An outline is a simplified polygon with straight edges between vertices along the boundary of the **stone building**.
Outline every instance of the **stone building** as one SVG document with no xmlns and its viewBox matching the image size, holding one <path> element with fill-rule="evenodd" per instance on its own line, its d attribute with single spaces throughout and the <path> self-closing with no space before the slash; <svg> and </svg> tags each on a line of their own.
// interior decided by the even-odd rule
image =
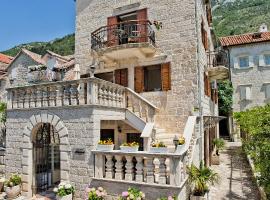
<svg viewBox="0 0 270 200">
<path fill-rule="evenodd" d="M 5 92 L 6 84 L 7 74 L 7 70 L 6 70 L 8 65 L 12 62 L 13 57 L 8 56 L 0 53 L 0 101 L 2 102 L 6 100 L 6 90 Z"/>
<path fill-rule="evenodd" d="M 263 24 L 258 32 L 254 33 L 250 33 L 225 37 L 220 38 L 221 46 L 229 53 L 230 67 L 231 81 L 234 89 L 233 98 L 233 111 L 237 112 L 246 110 L 256 106 L 261 106 L 266 104 L 270 102 L 270 36 L 270 32 L 267 31 L 267 27 Z"/>
<path fill-rule="evenodd" d="M 171 195 L 184 199 L 188 198 L 186 166 L 193 162 L 198 165 L 202 159 L 207 165 L 211 165 L 211 157 L 213 149 L 212 141 L 217 135 L 218 118 L 217 81 L 228 77 L 228 71 L 214 47 L 211 19 L 211 7 L 209 1 L 195 0 L 159 1 L 155 2 L 145 1 L 119 1 L 77 0 L 75 60 L 75 80 L 80 72 L 80 80 L 40 83 L 8 88 L 7 146 L 6 151 L 6 175 L 16 172 L 23 174 L 23 195 L 30 197 L 34 194 L 42 193 L 61 181 L 70 181 L 76 188 L 75 199 L 83 199 L 86 186 L 103 186 L 112 197 L 132 186 L 142 189 L 149 200 L 156 199 L 162 196 Z M 106 140 L 110 138 L 114 142 L 115 150 L 101 151 L 97 149 L 99 140 Z M 160 141 L 167 145 L 169 152 L 159 153 L 152 152 L 151 142 Z M 138 142 L 140 152 L 124 152 L 120 149 L 122 143 Z M 175 153 L 175 143 L 181 134 L 187 139 L 182 148 Z"/>
</svg>

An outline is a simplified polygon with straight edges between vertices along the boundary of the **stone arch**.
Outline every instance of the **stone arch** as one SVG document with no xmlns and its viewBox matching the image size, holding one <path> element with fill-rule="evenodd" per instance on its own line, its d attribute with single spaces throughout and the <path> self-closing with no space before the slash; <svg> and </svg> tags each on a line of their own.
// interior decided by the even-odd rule
<svg viewBox="0 0 270 200">
<path fill-rule="evenodd" d="M 22 149 L 23 153 L 22 162 L 22 173 L 23 171 L 22 180 L 23 184 L 22 187 L 23 195 L 28 197 L 32 197 L 32 187 L 33 179 L 35 176 L 33 173 L 33 149 L 32 136 L 35 129 L 40 123 L 47 123 L 52 124 L 56 131 L 59 135 L 60 141 L 60 161 L 61 165 L 60 170 L 61 181 L 69 181 L 69 172 L 70 168 L 69 161 L 69 155 L 71 151 L 68 138 L 68 131 L 63 122 L 58 116 L 54 114 L 49 114 L 43 111 L 43 113 L 32 115 L 29 120 L 29 121 L 25 127 L 23 133 L 23 142 Z"/>
</svg>

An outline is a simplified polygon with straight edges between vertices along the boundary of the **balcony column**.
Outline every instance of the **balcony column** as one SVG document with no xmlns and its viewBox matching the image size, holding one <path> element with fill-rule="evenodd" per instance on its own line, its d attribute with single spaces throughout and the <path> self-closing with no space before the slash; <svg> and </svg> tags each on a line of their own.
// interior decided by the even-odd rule
<svg viewBox="0 0 270 200">
<path fill-rule="evenodd" d="M 29 108 L 30 106 L 31 91 L 28 89 L 26 89 L 25 92 L 25 97 L 24 108 Z"/>
<path fill-rule="evenodd" d="M 30 93 L 29 104 L 30 108 L 32 108 L 36 107 L 36 97 L 37 93 L 36 93 L 35 89 L 31 89 L 33 88 L 29 89 Z"/>
<path fill-rule="evenodd" d="M 116 162 L 115 167 L 115 179 L 118 180 L 123 180 L 123 174 L 124 176 L 123 171 L 123 165 L 122 158 L 124 158 L 120 155 L 115 155 Z"/>
<path fill-rule="evenodd" d="M 64 99 L 63 97 L 64 101 L 64 105 L 66 106 L 70 105 L 70 89 L 71 89 L 70 85 L 65 85 L 64 88 Z"/>
<path fill-rule="evenodd" d="M 143 158 L 138 156 L 139 157 L 136 157 L 137 164 L 136 165 L 136 182 L 143 182 Z"/>
<path fill-rule="evenodd" d="M 48 89 L 49 97 L 49 106 L 55 106 L 56 104 L 56 87 L 52 86 L 51 85 Z"/>
<path fill-rule="evenodd" d="M 159 164 L 160 162 L 159 169 L 159 181 L 158 183 L 160 184 L 164 184 L 165 186 L 166 182 L 166 163 L 165 165 L 166 158 L 159 158 Z"/>
<path fill-rule="evenodd" d="M 40 88 L 36 88 L 36 107 L 41 107 L 42 105 L 42 89 Z"/>
<path fill-rule="evenodd" d="M 78 87 L 77 83 L 74 83 L 70 85 L 70 93 L 71 105 L 78 105 Z"/>
<path fill-rule="evenodd" d="M 60 85 L 55 86 L 57 87 L 56 96 L 56 105 L 58 106 L 62 106 L 63 104 L 63 87 L 64 86 Z"/>
<path fill-rule="evenodd" d="M 80 83 L 79 90 L 79 105 L 84 105 L 85 103 L 85 97 L 87 97 L 87 93 L 85 96 L 85 82 L 81 81 Z"/>
<path fill-rule="evenodd" d="M 112 179 L 113 177 L 113 160 L 112 162 L 113 156 L 108 154 L 109 155 L 106 155 L 107 160 L 106 165 L 106 170 L 105 177 L 109 179 Z"/>
<path fill-rule="evenodd" d="M 133 157 L 131 156 L 127 156 L 129 155 L 125 156 L 127 162 L 126 163 L 125 168 L 126 166 L 125 176 L 125 180 L 128 181 L 132 181 L 133 179 L 133 163 L 132 161 Z"/>
<path fill-rule="evenodd" d="M 48 99 L 48 88 L 47 87 L 43 87 L 42 89 L 43 99 L 42 103 L 43 107 L 48 107 L 49 104 Z"/>
</svg>

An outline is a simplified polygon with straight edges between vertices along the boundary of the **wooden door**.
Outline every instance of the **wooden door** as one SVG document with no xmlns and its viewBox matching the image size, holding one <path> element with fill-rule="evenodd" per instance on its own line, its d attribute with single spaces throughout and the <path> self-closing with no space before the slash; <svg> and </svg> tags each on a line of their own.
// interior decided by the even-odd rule
<svg viewBox="0 0 270 200">
<path fill-rule="evenodd" d="M 108 47 L 113 46 L 119 45 L 118 44 L 118 38 L 116 34 L 115 33 L 117 26 L 118 21 L 116 16 L 111 16 L 113 17 L 108 17 L 107 22 L 108 27 L 107 28 L 107 45 Z"/>
<path fill-rule="evenodd" d="M 125 69 L 121 69 L 115 70 L 115 83 L 121 85 L 125 87 L 128 87 L 128 70 L 126 67 Z"/>
</svg>

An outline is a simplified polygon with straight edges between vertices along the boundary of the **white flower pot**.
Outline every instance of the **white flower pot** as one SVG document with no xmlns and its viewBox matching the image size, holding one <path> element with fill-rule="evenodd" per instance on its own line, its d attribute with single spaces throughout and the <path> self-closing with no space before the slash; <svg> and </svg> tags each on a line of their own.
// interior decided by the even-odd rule
<svg viewBox="0 0 270 200">
<path fill-rule="evenodd" d="M 97 150 L 102 151 L 112 151 L 114 148 L 114 144 L 110 145 L 106 145 L 98 144 L 97 146 Z"/>
<path fill-rule="evenodd" d="M 207 193 L 203 196 L 197 196 L 191 195 L 190 200 L 208 200 L 208 193 Z"/>
<path fill-rule="evenodd" d="M 6 187 L 5 190 L 6 194 L 8 199 L 15 199 L 18 195 L 19 197 L 19 195 L 21 191 L 21 186 L 19 185 L 11 187 Z"/>
<path fill-rule="evenodd" d="M 137 152 L 139 148 L 139 146 L 135 146 L 131 147 L 127 146 L 120 146 L 120 150 L 123 152 Z"/>
<path fill-rule="evenodd" d="M 150 148 L 149 152 L 152 153 L 167 153 L 168 152 L 168 148 L 166 147 L 150 147 Z"/>
<path fill-rule="evenodd" d="M 73 198 L 73 194 L 71 194 L 61 197 L 57 196 L 57 200 L 72 200 Z"/>
<path fill-rule="evenodd" d="M 175 153 L 181 153 L 182 150 L 184 146 L 184 144 L 182 145 L 177 145 L 177 147 Z"/>
</svg>

